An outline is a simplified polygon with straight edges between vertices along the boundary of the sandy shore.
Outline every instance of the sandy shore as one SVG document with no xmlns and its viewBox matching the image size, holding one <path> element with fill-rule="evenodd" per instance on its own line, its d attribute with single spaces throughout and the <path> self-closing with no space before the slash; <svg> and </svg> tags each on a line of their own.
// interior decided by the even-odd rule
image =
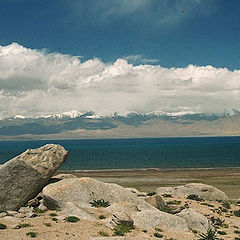
<svg viewBox="0 0 240 240">
<path fill-rule="evenodd" d="M 240 198 L 240 190 L 239 186 L 240 182 L 240 168 L 210 168 L 206 169 L 149 169 L 105 170 L 88 170 L 66 171 L 60 171 L 57 173 L 70 173 L 75 175 L 78 177 L 91 177 L 105 182 L 109 182 L 116 183 L 124 187 L 133 187 L 141 191 L 149 192 L 154 191 L 157 187 L 162 186 L 173 186 L 180 185 L 192 182 L 198 182 L 211 185 L 216 187 L 220 189 L 225 192 L 231 198 L 235 199 Z"/>
</svg>

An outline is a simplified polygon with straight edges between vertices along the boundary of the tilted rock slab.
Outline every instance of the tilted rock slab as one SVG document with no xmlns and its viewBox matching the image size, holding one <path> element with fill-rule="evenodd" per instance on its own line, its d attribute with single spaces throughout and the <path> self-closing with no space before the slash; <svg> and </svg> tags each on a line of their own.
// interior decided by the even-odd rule
<svg viewBox="0 0 240 240">
<path fill-rule="evenodd" d="M 228 198 L 226 194 L 222 191 L 212 186 L 200 183 L 192 183 L 184 185 L 173 187 L 161 187 L 157 188 L 155 192 L 158 194 L 162 195 L 165 194 L 170 194 L 174 196 L 188 197 L 188 196 L 193 194 L 196 195 L 205 200 L 214 200 L 212 201 L 219 200 L 228 200 Z"/>
<path fill-rule="evenodd" d="M 49 144 L 37 149 L 29 149 L 20 155 L 10 160 L 1 166 L 0 167 L 0 209 L 9 210 L 17 210 L 31 199 L 35 197 L 42 189 L 60 166 L 67 158 L 67 152 L 62 146 L 53 144 Z"/>
</svg>

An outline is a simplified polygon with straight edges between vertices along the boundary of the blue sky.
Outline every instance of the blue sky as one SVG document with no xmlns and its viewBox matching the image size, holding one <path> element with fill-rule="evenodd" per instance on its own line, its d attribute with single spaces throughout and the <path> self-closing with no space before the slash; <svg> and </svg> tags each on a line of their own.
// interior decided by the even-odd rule
<svg viewBox="0 0 240 240">
<path fill-rule="evenodd" d="M 226 111 L 231 112 L 233 108 L 240 110 L 240 0 L 234 0 L 0 0 L 0 119 L 18 114 L 29 116 L 47 115 L 75 110 L 82 112 L 93 111 L 101 115 L 108 115 L 117 112 L 125 115 L 130 112 L 148 113 L 153 111 L 178 112 L 191 112 L 221 113 Z M 64 103 L 58 99 L 64 99 Z"/>
<path fill-rule="evenodd" d="M 0 0 L 0 45 L 8 45 L 14 42 L 29 48 L 36 49 L 46 48 L 50 51 L 82 56 L 86 59 L 90 59 L 95 56 L 106 62 L 112 62 L 121 57 L 140 55 L 137 59 L 133 58 L 135 62 L 144 63 L 159 64 L 164 67 L 185 67 L 190 64 L 201 66 L 206 65 L 211 65 L 215 67 L 225 67 L 231 70 L 240 68 L 240 1 L 236 0 L 120 0 L 73 0 L 69 1 L 63 0 Z M 158 61 L 147 61 L 152 58 Z"/>
</svg>

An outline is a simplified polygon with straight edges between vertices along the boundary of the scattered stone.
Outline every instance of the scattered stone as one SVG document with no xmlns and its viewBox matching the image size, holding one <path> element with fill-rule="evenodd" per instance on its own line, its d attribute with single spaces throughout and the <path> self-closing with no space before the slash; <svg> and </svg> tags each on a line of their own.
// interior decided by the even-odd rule
<svg viewBox="0 0 240 240">
<path fill-rule="evenodd" d="M 47 207 L 42 203 L 38 206 L 38 210 L 39 209 L 43 211 L 47 211 Z"/>
<path fill-rule="evenodd" d="M 67 151 L 62 147 L 58 145 L 52 144 L 48 144 L 38 149 L 29 149 L 20 155 L 12 159 L 4 164 L 0 166 L 0 209 L 9 210 L 18 210 L 20 207 L 25 205 L 28 201 L 36 196 L 42 189 L 60 166 L 67 158 Z"/>
<path fill-rule="evenodd" d="M 161 195 L 166 194 L 171 194 L 172 196 L 176 196 L 187 197 L 190 195 L 195 195 L 202 199 L 207 200 L 214 200 L 212 201 L 219 200 L 228 200 L 228 198 L 226 194 L 222 191 L 216 188 L 209 185 L 204 184 L 200 183 L 191 183 L 185 185 L 174 187 L 160 187 L 156 189 L 156 193 L 157 193 Z"/>
<path fill-rule="evenodd" d="M 17 218 L 12 216 L 7 216 L 3 217 L 3 219 L 11 222 L 19 222 L 21 221 Z"/>
</svg>

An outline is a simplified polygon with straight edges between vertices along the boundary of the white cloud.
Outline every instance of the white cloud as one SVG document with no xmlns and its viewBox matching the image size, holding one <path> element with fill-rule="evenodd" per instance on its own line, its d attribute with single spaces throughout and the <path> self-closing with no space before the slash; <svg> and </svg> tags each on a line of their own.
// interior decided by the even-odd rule
<svg viewBox="0 0 240 240">
<path fill-rule="evenodd" d="M 100 114 L 110 114 L 115 112 L 124 113 L 131 111 L 142 112 L 150 112 L 156 110 L 172 112 L 182 111 L 205 112 L 222 112 L 226 109 L 239 108 L 240 92 L 240 70 L 231 71 L 225 68 L 215 68 L 211 66 L 196 66 L 190 65 L 185 68 L 164 68 L 158 65 L 132 65 L 125 59 L 118 59 L 113 64 L 105 63 L 96 58 L 83 62 L 77 57 L 55 53 L 49 53 L 45 51 L 28 49 L 14 43 L 7 46 L 0 47 L 0 117 L 20 114 L 18 115 L 32 116 L 70 111 L 74 109 L 82 112 L 93 110 Z"/>
<path fill-rule="evenodd" d="M 157 59 L 152 59 L 146 58 L 142 55 L 138 54 L 140 55 L 132 55 L 124 57 L 122 58 L 127 60 L 128 60 L 128 61 L 133 63 L 136 64 L 141 64 L 156 63 L 160 61 Z"/>
</svg>

